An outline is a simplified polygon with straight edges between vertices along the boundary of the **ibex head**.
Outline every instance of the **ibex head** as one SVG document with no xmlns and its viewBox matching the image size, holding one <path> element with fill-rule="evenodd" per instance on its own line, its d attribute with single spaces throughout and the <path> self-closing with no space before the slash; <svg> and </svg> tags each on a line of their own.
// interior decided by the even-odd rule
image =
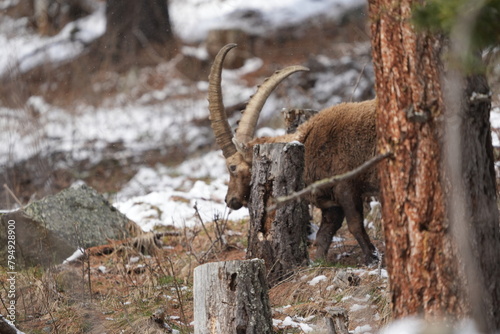
<svg viewBox="0 0 500 334">
<path fill-rule="evenodd" d="M 236 210 L 248 204 L 248 200 L 250 193 L 250 189 L 252 158 L 252 142 L 260 112 L 268 97 L 271 93 L 281 81 L 291 74 L 298 71 L 307 71 L 307 68 L 300 66 L 291 66 L 275 73 L 261 85 L 255 95 L 251 97 L 244 111 L 234 138 L 227 119 L 222 99 L 221 78 L 223 63 L 226 54 L 237 44 L 228 44 L 221 49 L 214 60 L 209 77 L 209 83 L 208 96 L 211 126 L 214 132 L 217 144 L 221 148 L 226 161 L 226 165 L 229 172 L 230 178 L 227 195 L 225 200 L 227 205 L 232 209 Z"/>
</svg>

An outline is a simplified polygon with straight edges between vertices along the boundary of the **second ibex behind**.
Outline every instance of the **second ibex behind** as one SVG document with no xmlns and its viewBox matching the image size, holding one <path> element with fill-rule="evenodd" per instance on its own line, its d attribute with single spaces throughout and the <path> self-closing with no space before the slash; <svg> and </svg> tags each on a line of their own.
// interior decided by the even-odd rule
<svg viewBox="0 0 500 334">
<path fill-rule="evenodd" d="M 305 147 L 305 164 L 304 179 L 307 185 L 322 179 L 347 172 L 359 166 L 376 154 L 376 132 L 375 121 L 376 99 L 358 103 L 344 103 L 325 109 L 300 126 L 295 133 L 276 137 L 253 138 L 260 112 L 267 98 L 280 82 L 294 72 L 309 70 L 301 66 L 291 66 L 275 73 L 260 86 L 256 94 L 249 100 L 234 137 L 230 128 L 222 101 L 221 78 L 223 62 L 226 55 L 236 44 L 228 44 L 220 50 L 214 61 L 209 78 L 209 106 L 211 123 L 218 145 L 222 150 L 230 176 L 226 202 L 229 207 L 236 210 L 248 204 L 252 165 L 253 145 L 265 143 L 284 143 L 299 140 Z M 333 186 L 315 192 L 308 201 L 322 210 L 322 220 L 316 241 L 316 259 L 326 259 L 333 236 L 341 226 L 345 217 L 349 229 L 359 244 L 365 256 L 366 263 L 370 264 L 378 261 L 377 251 L 365 230 L 363 220 L 363 198 L 378 193 L 377 171 L 373 168 L 351 179 L 338 183 Z"/>
</svg>

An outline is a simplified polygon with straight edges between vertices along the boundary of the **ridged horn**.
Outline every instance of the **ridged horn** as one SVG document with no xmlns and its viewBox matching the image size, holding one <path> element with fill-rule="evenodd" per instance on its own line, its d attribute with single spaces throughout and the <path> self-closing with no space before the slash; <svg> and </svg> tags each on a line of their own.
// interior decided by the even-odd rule
<svg viewBox="0 0 500 334">
<path fill-rule="evenodd" d="M 284 69 L 276 71 L 272 76 L 265 80 L 263 84 L 259 87 L 257 91 L 250 99 L 244 111 L 235 136 L 236 141 L 241 144 L 245 144 L 253 139 L 259 116 L 263 106 L 269 96 L 279 84 L 279 83 L 292 74 L 299 71 L 309 71 L 309 69 L 303 66 L 297 65 L 287 67 Z"/>
<path fill-rule="evenodd" d="M 230 50 L 237 46 L 236 44 L 226 44 L 218 53 L 210 70 L 209 78 L 208 97 L 211 126 L 214 132 L 216 141 L 218 145 L 221 149 L 225 158 L 228 158 L 237 152 L 236 148 L 232 141 L 233 134 L 229 125 L 222 98 L 221 79 L 223 63 L 226 55 Z"/>
</svg>

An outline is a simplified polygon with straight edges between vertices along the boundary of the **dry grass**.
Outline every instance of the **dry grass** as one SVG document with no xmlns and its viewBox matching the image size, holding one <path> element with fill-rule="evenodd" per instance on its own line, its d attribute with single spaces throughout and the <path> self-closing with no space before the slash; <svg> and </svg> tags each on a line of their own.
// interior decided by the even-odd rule
<svg viewBox="0 0 500 334">
<path fill-rule="evenodd" d="M 245 252 L 247 225 L 245 221 L 226 221 L 219 218 L 214 222 L 205 222 L 197 228 L 164 231 L 162 240 L 164 247 L 157 250 L 154 256 L 145 256 L 134 248 L 132 243 L 122 243 L 109 255 L 91 255 L 76 262 L 47 269 L 31 268 L 19 272 L 17 285 L 18 327 L 28 333 L 169 333 L 169 328 L 185 333 L 192 333 L 193 309 L 192 289 L 194 268 L 203 262 L 244 259 Z M 275 319 L 283 319 L 287 316 L 311 318 L 311 323 L 322 323 L 326 307 L 339 306 L 348 309 L 360 299 L 369 306 L 360 311 L 351 312 L 351 330 L 359 325 L 368 323 L 374 328 L 378 328 L 389 317 L 386 290 L 386 281 L 375 275 L 364 274 L 357 269 L 343 265 L 332 267 L 308 267 L 300 269 L 288 279 L 269 291 Z M 308 283 L 318 275 L 325 275 L 327 279 L 313 286 Z M 0 292 L 2 303 L 7 301 L 5 287 Z M 152 242 L 149 236 L 145 234 L 144 243 Z M 2 283 L 7 273 L 3 271 L 0 275 Z"/>
<path fill-rule="evenodd" d="M 168 328 L 178 329 L 181 333 L 188 333 L 193 329 L 189 324 L 193 321 L 192 300 L 192 280 L 194 268 L 202 262 L 232 258 L 244 258 L 243 233 L 237 232 L 245 226 L 243 222 L 226 222 L 223 230 L 212 222 L 206 225 L 205 230 L 184 228 L 173 233 L 172 229 L 163 232 L 162 242 L 166 247 L 156 249 L 154 256 L 145 256 L 136 249 L 151 249 L 158 241 L 148 233 L 130 242 L 124 242 L 107 248 L 115 250 L 106 256 L 103 252 L 89 252 L 89 256 L 73 263 L 46 269 L 34 268 L 19 271 L 17 275 L 17 323 L 20 328 L 29 333 L 168 333 Z M 0 292 L 1 300 L 4 306 L 0 306 L 0 313 L 4 313 L 4 308 L 8 300 L 4 285 Z M 0 273 L 0 281 L 5 282 L 7 275 L 4 269 Z M 222 236 L 217 233 L 223 233 L 224 244 L 218 241 Z"/>
<path fill-rule="evenodd" d="M 348 311 L 350 319 L 350 325 L 351 329 L 368 324 L 373 328 L 380 328 L 390 316 L 390 310 L 386 290 L 386 280 L 376 275 L 370 275 L 365 272 L 355 268 L 344 268 L 340 266 L 335 267 L 320 267 L 304 268 L 296 273 L 286 281 L 270 289 L 270 298 L 276 310 L 274 318 L 281 319 L 287 316 L 297 316 L 305 318 L 316 318 L 316 321 L 320 321 L 327 316 L 326 308 L 339 307 Z M 317 276 L 325 276 L 324 280 L 312 286 L 312 280 Z M 359 310 L 351 309 L 355 303 L 369 305 Z"/>
</svg>

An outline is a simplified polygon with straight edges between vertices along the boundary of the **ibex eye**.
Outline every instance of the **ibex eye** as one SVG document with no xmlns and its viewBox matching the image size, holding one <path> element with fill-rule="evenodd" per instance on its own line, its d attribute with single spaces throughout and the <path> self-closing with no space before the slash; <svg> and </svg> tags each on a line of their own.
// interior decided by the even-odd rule
<svg viewBox="0 0 500 334">
<path fill-rule="evenodd" d="M 236 170 L 236 165 L 230 165 L 229 168 L 231 172 L 235 172 Z"/>
</svg>

